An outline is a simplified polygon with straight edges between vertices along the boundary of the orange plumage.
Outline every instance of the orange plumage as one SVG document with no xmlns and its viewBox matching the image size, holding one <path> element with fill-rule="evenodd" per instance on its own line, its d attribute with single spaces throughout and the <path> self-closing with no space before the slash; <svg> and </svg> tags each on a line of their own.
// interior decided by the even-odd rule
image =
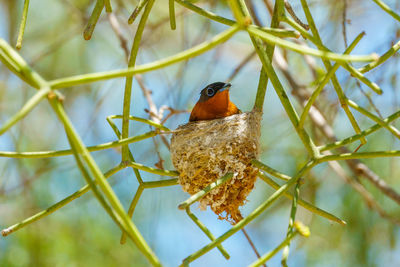
<svg viewBox="0 0 400 267">
<path fill-rule="evenodd" d="M 191 113 L 189 121 L 210 120 L 230 116 L 236 114 L 241 113 L 234 103 L 230 101 L 229 96 L 229 89 L 231 85 L 228 83 L 217 82 L 207 86 L 201 91 L 201 95 L 199 100 L 194 107 Z"/>
</svg>

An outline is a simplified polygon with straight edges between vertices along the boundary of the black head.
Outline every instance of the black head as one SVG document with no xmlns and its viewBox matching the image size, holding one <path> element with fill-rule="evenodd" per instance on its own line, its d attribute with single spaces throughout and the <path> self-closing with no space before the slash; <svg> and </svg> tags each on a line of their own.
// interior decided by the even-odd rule
<svg viewBox="0 0 400 267">
<path fill-rule="evenodd" d="M 220 82 L 216 82 L 208 85 L 201 91 L 200 96 L 199 102 L 204 102 L 206 101 L 215 95 L 218 91 L 222 91 L 230 88 L 232 84 L 228 83 Z"/>
</svg>

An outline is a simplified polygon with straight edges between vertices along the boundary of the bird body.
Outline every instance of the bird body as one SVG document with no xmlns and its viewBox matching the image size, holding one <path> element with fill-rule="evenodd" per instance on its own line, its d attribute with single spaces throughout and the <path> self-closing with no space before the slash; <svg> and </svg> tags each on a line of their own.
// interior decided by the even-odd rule
<svg viewBox="0 0 400 267">
<path fill-rule="evenodd" d="M 217 82 L 211 84 L 207 86 L 202 90 L 200 94 L 200 98 L 194 107 L 191 113 L 189 121 L 210 120 L 230 116 L 236 114 L 241 113 L 234 103 L 230 101 L 229 96 L 229 89 L 231 84 L 227 83 Z"/>
</svg>

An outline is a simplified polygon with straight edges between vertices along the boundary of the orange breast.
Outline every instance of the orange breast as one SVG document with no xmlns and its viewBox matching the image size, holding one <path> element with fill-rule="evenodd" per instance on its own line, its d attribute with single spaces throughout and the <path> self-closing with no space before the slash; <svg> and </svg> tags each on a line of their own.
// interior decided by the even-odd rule
<svg viewBox="0 0 400 267">
<path fill-rule="evenodd" d="M 236 106 L 236 105 L 229 100 L 229 93 L 228 89 L 218 93 L 206 101 L 204 102 L 197 102 L 192 111 L 190 117 L 189 121 L 205 120 L 209 120 L 219 118 L 226 117 L 231 115 L 240 113 L 240 110 Z"/>
</svg>

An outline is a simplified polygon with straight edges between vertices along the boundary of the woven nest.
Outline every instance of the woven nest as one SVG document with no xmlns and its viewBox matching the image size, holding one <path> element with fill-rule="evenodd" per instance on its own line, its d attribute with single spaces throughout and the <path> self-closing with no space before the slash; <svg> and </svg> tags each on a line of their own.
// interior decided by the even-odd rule
<svg viewBox="0 0 400 267">
<path fill-rule="evenodd" d="M 222 219 L 235 223 L 242 219 L 239 207 L 245 204 L 247 196 L 253 188 L 259 170 L 251 165 L 251 160 L 258 157 L 259 151 L 260 125 L 262 113 L 253 111 L 213 120 L 193 122 L 179 126 L 173 134 L 171 141 L 171 155 L 173 164 L 180 173 L 179 182 L 184 190 L 192 195 L 203 189 L 208 185 L 228 173 L 234 173 L 233 178 L 221 186 L 214 189 L 200 200 L 200 208 L 204 210 L 208 206 Z"/>
</svg>

